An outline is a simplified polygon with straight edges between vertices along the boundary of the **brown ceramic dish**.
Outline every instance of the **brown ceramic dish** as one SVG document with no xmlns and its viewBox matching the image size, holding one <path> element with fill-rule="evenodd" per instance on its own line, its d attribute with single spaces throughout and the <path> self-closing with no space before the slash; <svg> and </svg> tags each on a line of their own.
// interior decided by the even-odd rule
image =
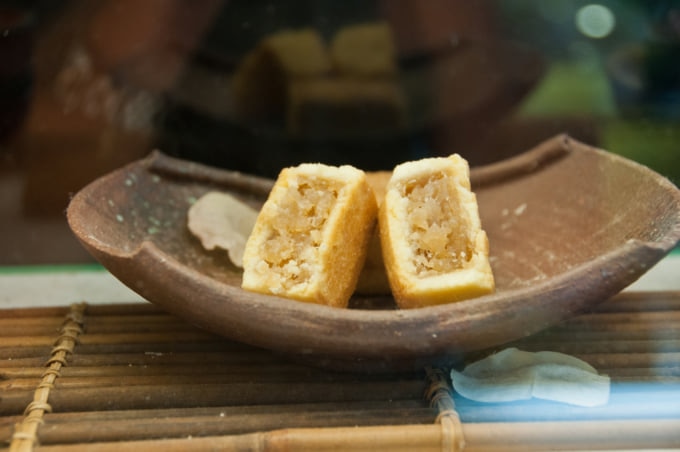
<svg viewBox="0 0 680 452">
<path fill-rule="evenodd" d="M 337 309 L 246 292 L 240 289 L 241 274 L 223 254 L 206 252 L 187 230 L 186 215 L 191 202 L 209 190 L 226 190 L 257 206 L 264 201 L 273 181 L 173 159 L 158 153 L 120 169 L 92 183 L 74 197 L 68 209 L 68 222 L 85 247 L 116 277 L 150 301 L 203 328 L 243 342 L 280 351 L 316 365 L 351 370 L 373 371 L 406 369 L 430 363 L 455 360 L 461 353 L 494 346 L 534 333 L 585 310 L 625 288 L 669 252 L 680 241 L 680 192 L 672 183 L 647 168 L 607 152 L 598 150 L 561 135 L 515 158 L 472 170 L 473 186 L 477 194 L 481 217 L 490 240 L 492 265 L 498 286 L 495 294 L 448 305 L 411 310 L 396 310 L 384 299 L 356 298 L 351 309 Z"/>
</svg>

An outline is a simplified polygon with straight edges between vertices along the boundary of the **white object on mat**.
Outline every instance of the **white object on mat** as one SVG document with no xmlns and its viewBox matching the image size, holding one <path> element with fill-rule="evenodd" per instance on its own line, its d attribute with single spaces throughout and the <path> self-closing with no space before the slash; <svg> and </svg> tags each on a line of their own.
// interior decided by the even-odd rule
<svg viewBox="0 0 680 452">
<path fill-rule="evenodd" d="M 208 192 L 192 205 L 188 213 L 188 226 L 190 230 L 201 242 L 204 248 L 208 250 L 219 248 L 227 251 L 232 264 L 242 268 L 243 253 L 247 239 L 251 233 L 259 212 L 231 195 L 226 193 L 214 192 Z"/>
<path fill-rule="evenodd" d="M 610 377 L 603 375 L 599 375 L 596 369 L 580 359 L 561 353 L 548 351 L 534 352 L 521 351 L 516 348 L 509 348 L 469 365 L 461 372 L 452 369 L 451 376 L 454 389 L 462 396 L 472 400 L 483 402 L 506 402 L 529 399 L 533 397 L 587 407 L 603 405 L 608 402 L 610 390 Z"/>
</svg>

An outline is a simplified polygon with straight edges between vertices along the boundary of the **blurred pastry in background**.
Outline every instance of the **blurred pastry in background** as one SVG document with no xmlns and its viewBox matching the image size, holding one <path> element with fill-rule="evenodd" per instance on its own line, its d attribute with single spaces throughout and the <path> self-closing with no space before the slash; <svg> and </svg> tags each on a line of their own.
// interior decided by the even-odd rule
<svg viewBox="0 0 680 452">
<path fill-rule="evenodd" d="M 289 88 L 289 101 L 287 115 L 287 127 L 289 134 L 297 136 L 336 136 L 340 134 L 360 134 L 393 131 L 404 127 L 406 123 L 406 101 L 399 85 L 395 80 L 369 79 L 364 80 L 346 77 L 334 77 L 292 82 Z"/>
<path fill-rule="evenodd" d="M 232 81 L 235 116 L 238 122 L 249 124 L 283 124 L 288 135 L 298 137 L 328 137 L 402 130 L 406 124 L 406 98 L 400 85 L 392 35 L 387 23 L 375 22 L 347 26 L 339 29 L 328 45 L 323 39 L 319 31 L 311 28 L 282 31 L 263 38 L 257 46 L 240 61 Z"/>
<path fill-rule="evenodd" d="M 396 50 L 391 30 L 387 22 L 374 22 L 347 26 L 339 30 L 334 37 L 330 45 L 330 55 L 335 69 L 339 74 L 361 77 L 394 77 L 397 73 Z"/>
<path fill-rule="evenodd" d="M 232 82 L 235 112 L 239 120 L 248 122 L 267 120 L 283 116 L 285 111 L 287 86 L 294 80 L 301 80 L 327 75 L 331 69 L 331 62 L 320 34 L 312 28 L 294 31 L 283 31 L 264 38 L 256 48 L 243 59 L 234 75 Z"/>
</svg>

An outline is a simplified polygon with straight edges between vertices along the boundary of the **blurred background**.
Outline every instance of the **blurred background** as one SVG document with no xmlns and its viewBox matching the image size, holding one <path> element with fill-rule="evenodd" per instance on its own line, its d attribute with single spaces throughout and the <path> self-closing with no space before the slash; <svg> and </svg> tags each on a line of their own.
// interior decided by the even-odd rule
<svg viewBox="0 0 680 452">
<path fill-rule="evenodd" d="M 404 160 L 458 152 L 474 166 L 509 158 L 561 132 L 644 164 L 679 184 L 680 165 L 680 1 L 474 0 L 303 0 L 282 2 L 230 0 L 87 0 L 59 1 L 0 1 L 0 266 L 75 264 L 92 262 L 69 231 L 64 214 L 71 195 L 93 180 L 156 149 L 180 158 L 274 178 L 282 167 L 306 161 L 355 165 L 365 170 L 388 169 Z"/>
</svg>

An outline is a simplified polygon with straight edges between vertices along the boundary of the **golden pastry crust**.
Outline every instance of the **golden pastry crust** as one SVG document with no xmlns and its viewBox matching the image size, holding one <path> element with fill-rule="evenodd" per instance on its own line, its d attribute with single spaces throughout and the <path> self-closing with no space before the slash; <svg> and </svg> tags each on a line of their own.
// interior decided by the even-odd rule
<svg viewBox="0 0 680 452">
<path fill-rule="evenodd" d="M 389 295 L 391 291 L 385 268 L 380 241 L 379 228 L 376 227 L 370 239 L 364 266 L 360 274 L 356 289 L 357 293 L 365 295 Z M 375 195 L 376 201 L 379 208 L 384 198 L 387 185 L 392 174 L 392 171 L 375 171 L 366 173 L 367 180 Z"/>
<path fill-rule="evenodd" d="M 371 187 L 375 195 L 377 204 L 380 206 L 385 196 L 387 185 L 392 176 L 392 171 L 370 171 L 366 173 L 367 181 Z"/>
<path fill-rule="evenodd" d="M 400 308 L 415 308 L 464 300 L 493 292 L 495 285 L 488 257 L 489 248 L 487 235 L 481 227 L 476 198 L 470 187 L 468 163 L 462 158 L 455 154 L 449 157 L 423 159 L 398 165 L 395 169 L 388 185 L 385 197 L 380 209 L 379 225 L 383 257 L 392 292 Z"/>
<path fill-rule="evenodd" d="M 254 228 L 246 244 L 243 259 L 244 270 L 242 287 L 247 290 L 336 307 L 346 307 L 356 285 L 359 273 L 364 263 L 369 239 L 375 227 L 377 208 L 375 197 L 368 183 L 364 172 L 350 166 L 333 167 L 321 164 L 303 164 L 296 167 L 283 169 L 258 217 Z"/>
</svg>

